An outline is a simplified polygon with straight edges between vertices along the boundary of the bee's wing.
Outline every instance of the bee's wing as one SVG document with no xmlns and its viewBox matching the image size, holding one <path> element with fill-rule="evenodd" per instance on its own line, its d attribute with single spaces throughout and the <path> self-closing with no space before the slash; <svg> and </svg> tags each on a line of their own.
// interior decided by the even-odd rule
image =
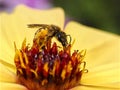
<svg viewBox="0 0 120 90">
<path fill-rule="evenodd" d="M 50 25 L 42 24 L 28 24 L 28 26 L 27 24 L 28 28 L 41 28 L 39 27 L 44 28 L 49 26 Z"/>
</svg>

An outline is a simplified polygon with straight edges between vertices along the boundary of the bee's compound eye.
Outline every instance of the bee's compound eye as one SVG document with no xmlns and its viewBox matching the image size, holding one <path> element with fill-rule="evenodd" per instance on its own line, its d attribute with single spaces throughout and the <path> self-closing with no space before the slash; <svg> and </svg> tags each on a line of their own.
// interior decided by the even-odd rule
<svg viewBox="0 0 120 90">
<path fill-rule="evenodd" d="M 57 39 L 61 42 L 63 46 L 67 46 L 68 42 L 67 44 L 67 39 L 65 37 L 61 37 Z"/>
<path fill-rule="evenodd" d="M 63 46 L 67 46 L 68 42 L 67 41 L 67 37 L 65 33 L 60 31 L 61 32 L 57 32 L 56 35 L 56 39 L 57 37 L 58 41 L 60 41 Z"/>
</svg>

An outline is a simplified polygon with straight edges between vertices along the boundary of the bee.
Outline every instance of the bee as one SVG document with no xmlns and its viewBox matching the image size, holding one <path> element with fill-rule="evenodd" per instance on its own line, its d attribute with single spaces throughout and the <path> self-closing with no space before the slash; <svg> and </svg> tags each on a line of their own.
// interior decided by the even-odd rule
<svg viewBox="0 0 120 90">
<path fill-rule="evenodd" d="M 54 25 L 40 24 L 28 24 L 28 27 L 31 28 L 38 28 L 38 29 L 35 33 L 34 39 L 37 40 L 37 44 L 38 43 L 42 46 L 44 46 L 44 43 L 48 40 L 54 37 L 61 43 L 63 47 L 65 47 L 70 43 L 71 43 L 71 36 L 66 34 L 66 33 L 62 31 L 59 27 Z M 70 39 L 69 43 L 68 43 L 67 39 L 68 35 Z"/>
</svg>

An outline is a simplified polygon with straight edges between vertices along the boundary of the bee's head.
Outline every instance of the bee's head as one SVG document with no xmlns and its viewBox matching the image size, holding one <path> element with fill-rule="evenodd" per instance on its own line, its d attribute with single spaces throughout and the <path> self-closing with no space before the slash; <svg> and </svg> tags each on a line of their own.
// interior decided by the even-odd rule
<svg viewBox="0 0 120 90">
<path fill-rule="evenodd" d="M 66 47 L 68 43 L 67 39 L 67 35 L 63 32 L 60 31 L 55 34 L 57 35 L 55 35 L 58 40 L 59 41 L 60 41 L 63 46 Z"/>
</svg>

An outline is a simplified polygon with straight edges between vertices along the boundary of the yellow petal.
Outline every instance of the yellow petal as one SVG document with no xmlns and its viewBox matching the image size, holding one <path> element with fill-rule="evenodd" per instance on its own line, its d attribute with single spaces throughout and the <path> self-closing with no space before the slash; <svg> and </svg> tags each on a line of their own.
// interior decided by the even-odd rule
<svg viewBox="0 0 120 90">
<path fill-rule="evenodd" d="M 24 40 L 25 36 L 26 37 L 28 42 L 31 43 L 34 36 L 34 34 L 36 30 L 37 29 L 33 29 L 27 28 L 27 24 L 53 24 L 58 26 L 62 28 L 63 28 L 64 22 L 64 11 L 60 8 L 56 8 L 48 10 L 42 11 L 44 10 L 38 10 L 26 7 L 27 6 L 21 5 L 19 6 L 18 6 L 12 14 L 10 14 L 2 13 L 0 16 L 0 20 L 1 18 L 0 23 L 1 26 L 0 31 L 0 43 L 1 41 L 0 48 L 0 58 L 4 60 L 6 60 L 6 62 L 11 63 L 13 64 L 14 62 L 13 57 L 14 59 L 14 43 L 13 45 L 14 41 L 15 41 L 18 48 L 20 48 L 23 40 Z"/>
<path fill-rule="evenodd" d="M 120 72 L 119 68 L 120 68 L 117 63 L 113 63 L 113 65 L 111 64 L 102 65 L 100 66 L 91 68 L 91 70 L 89 67 L 89 72 L 86 74 L 84 74 L 81 80 L 81 84 L 90 85 L 97 86 L 101 86 L 114 87 L 118 88 L 119 87 L 120 89 L 120 77 L 118 76 L 120 76 L 119 72 Z M 117 65 L 116 67 L 114 66 Z"/>
<path fill-rule="evenodd" d="M 11 42 L 11 45 L 8 40 L 7 42 L 8 37 L 4 34 L 3 34 L 1 35 L 0 36 L 0 43 L 1 41 L 0 48 L 0 59 L 4 60 L 9 63 L 13 65 L 14 65 L 14 54 L 15 54 L 13 46 L 15 45 Z"/>
<path fill-rule="evenodd" d="M 101 86 L 88 85 L 81 85 L 83 86 L 78 86 L 74 88 L 70 89 L 71 90 L 119 90 L 120 88 L 118 87 L 113 87 Z M 117 85 L 115 84 L 114 84 L 115 86 Z"/>
<path fill-rule="evenodd" d="M 82 81 L 83 81 L 82 83 L 97 85 L 100 84 L 106 85 L 104 84 L 119 82 L 120 85 L 120 76 L 119 78 L 120 74 L 120 55 L 119 57 L 120 52 L 118 51 L 120 51 L 118 39 L 114 39 L 116 40 L 112 40 L 108 42 L 106 42 L 103 44 L 102 44 L 98 47 L 96 47 L 88 51 L 88 52 L 85 59 L 87 62 L 87 67 L 85 68 L 88 68 L 89 72 L 88 74 L 83 75 Z M 92 79 L 92 83 L 91 81 Z M 110 84 L 109 86 L 111 86 Z"/>
<path fill-rule="evenodd" d="M 65 29 L 65 32 L 71 35 L 72 36 L 72 40 L 76 39 L 75 40 L 75 42 L 73 46 L 73 49 L 77 49 L 80 50 L 85 48 L 85 49 L 89 50 L 99 46 L 102 44 L 103 44 L 112 40 L 116 40 L 117 39 L 118 41 L 118 36 L 116 35 L 105 32 L 98 29 L 93 28 L 86 26 L 83 25 L 73 21 L 69 23 L 68 23 Z"/>
<path fill-rule="evenodd" d="M 33 25 L 33 23 L 44 24 L 53 24 L 59 26 L 61 28 L 63 28 L 64 24 L 64 19 L 65 21 L 64 16 L 64 10 L 63 9 L 58 7 L 59 8 L 56 8 L 45 10 L 34 9 L 23 5 L 19 5 L 15 10 L 15 14 L 17 14 L 19 18 L 20 16 L 22 20 L 25 20 L 26 24 L 32 23 Z"/>
<path fill-rule="evenodd" d="M 0 63 L 0 82 L 12 82 L 10 83 L 15 82 L 16 82 L 16 75 L 10 71 L 4 66 Z M 0 84 L 0 86 L 1 86 L 1 85 Z"/>
<path fill-rule="evenodd" d="M 27 88 L 21 85 L 17 84 L 10 83 L 6 83 L 0 82 L 0 90 L 29 90 Z"/>
<path fill-rule="evenodd" d="M 118 86 L 120 83 L 120 54 L 120 37 L 116 35 L 101 31 L 97 29 L 88 27 L 77 23 L 75 22 L 70 22 L 67 26 L 65 30 L 65 31 L 73 37 L 71 38 L 76 40 L 73 46 L 73 49 L 81 50 L 82 49 L 87 49 L 87 54 L 85 58 L 85 60 L 87 63 L 87 67 L 86 67 L 89 71 L 89 72 L 83 75 L 81 82 L 82 84 L 95 85 L 99 86 L 99 85 L 111 87 L 118 87 Z M 113 83 L 117 83 L 116 86 L 114 85 L 113 84 Z"/>
</svg>

